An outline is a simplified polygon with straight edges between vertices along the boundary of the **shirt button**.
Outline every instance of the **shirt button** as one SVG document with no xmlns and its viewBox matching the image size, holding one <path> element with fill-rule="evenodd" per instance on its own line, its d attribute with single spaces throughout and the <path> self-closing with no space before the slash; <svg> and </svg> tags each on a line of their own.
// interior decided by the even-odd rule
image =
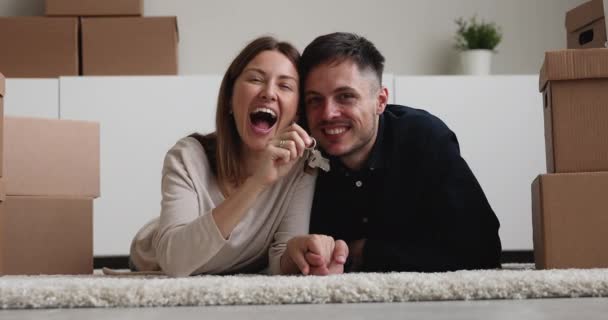
<svg viewBox="0 0 608 320">
<path fill-rule="evenodd" d="M 361 187 L 363 183 L 361 183 L 363 182 L 359 180 L 355 182 L 355 184 L 357 187 Z"/>
<path fill-rule="evenodd" d="M 366 217 L 362 218 L 362 222 L 365 223 L 369 222 L 368 221 L 368 219 L 369 218 Z"/>
</svg>

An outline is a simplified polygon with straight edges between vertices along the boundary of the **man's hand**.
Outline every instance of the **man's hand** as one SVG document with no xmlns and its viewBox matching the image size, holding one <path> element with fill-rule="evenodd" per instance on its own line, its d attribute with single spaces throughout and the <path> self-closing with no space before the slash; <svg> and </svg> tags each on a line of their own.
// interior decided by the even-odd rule
<svg viewBox="0 0 608 320">
<path fill-rule="evenodd" d="M 304 236 L 295 237 L 288 241 L 286 251 L 281 260 L 283 271 L 295 269 L 288 264 L 293 264 L 303 275 L 322 275 L 343 273 L 344 269 L 344 264 L 348 255 L 348 247 L 344 241 L 340 240 L 335 241 L 332 237 L 321 235 L 308 235 Z"/>
</svg>

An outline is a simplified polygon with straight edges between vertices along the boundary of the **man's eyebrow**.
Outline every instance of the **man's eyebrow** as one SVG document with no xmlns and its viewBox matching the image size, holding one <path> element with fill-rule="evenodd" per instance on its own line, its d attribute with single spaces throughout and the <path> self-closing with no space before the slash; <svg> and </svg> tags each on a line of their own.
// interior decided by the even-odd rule
<svg viewBox="0 0 608 320">
<path fill-rule="evenodd" d="M 341 87 L 336 88 L 333 92 L 349 91 L 353 91 L 355 89 L 349 86 L 343 86 Z"/>
<path fill-rule="evenodd" d="M 354 91 L 355 89 L 349 86 L 344 86 L 334 89 L 332 93 L 334 93 L 346 91 Z M 313 90 L 307 90 L 305 93 L 305 95 L 320 95 L 322 94 L 318 92 Z"/>
<path fill-rule="evenodd" d="M 320 93 L 313 90 L 307 90 L 305 93 L 305 95 L 321 95 Z"/>
</svg>

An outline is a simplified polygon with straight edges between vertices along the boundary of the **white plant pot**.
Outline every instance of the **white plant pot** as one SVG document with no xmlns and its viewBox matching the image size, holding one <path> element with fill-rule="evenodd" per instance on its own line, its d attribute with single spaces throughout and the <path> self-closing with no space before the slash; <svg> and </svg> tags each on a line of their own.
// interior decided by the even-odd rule
<svg viewBox="0 0 608 320">
<path fill-rule="evenodd" d="M 469 50 L 460 52 L 461 70 L 462 74 L 469 75 L 489 75 L 491 71 L 491 66 L 493 51 L 484 49 L 476 49 L 474 50 Z"/>
</svg>

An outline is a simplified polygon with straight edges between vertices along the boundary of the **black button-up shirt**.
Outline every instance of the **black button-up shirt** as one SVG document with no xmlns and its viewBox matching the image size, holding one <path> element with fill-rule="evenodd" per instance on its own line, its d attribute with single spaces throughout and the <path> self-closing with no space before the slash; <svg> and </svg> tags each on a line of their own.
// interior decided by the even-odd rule
<svg viewBox="0 0 608 320">
<path fill-rule="evenodd" d="M 330 235 L 348 242 L 359 239 L 366 239 L 363 255 L 362 271 L 421 271 L 426 272 L 499 267 L 501 246 L 498 234 L 499 223 L 480 186 L 464 159 L 460 155 L 459 146 L 455 135 L 442 121 L 425 111 L 389 104 L 380 118 L 377 137 L 369 157 L 364 166 L 356 171 L 347 169 L 338 158 L 330 157 L 331 172 L 320 172 L 317 181 L 311 215 L 310 233 Z"/>
</svg>

